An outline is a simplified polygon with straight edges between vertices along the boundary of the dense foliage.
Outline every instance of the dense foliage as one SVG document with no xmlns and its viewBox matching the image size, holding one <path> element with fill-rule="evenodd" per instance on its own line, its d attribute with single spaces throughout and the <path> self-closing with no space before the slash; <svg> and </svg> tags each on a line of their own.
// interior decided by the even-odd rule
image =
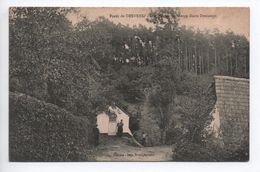
<svg viewBox="0 0 260 172">
<path fill-rule="evenodd" d="M 23 94 L 10 92 L 10 129 L 9 136 L 10 152 L 9 156 L 11 161 L 29 161 L 27 162 L 36 161 L 43 162 L 50 161 L 84 161 L 91 160 L 88 152 L 86 152 L 92 142 L 90 123 L 88 119 L 81 117 L 77 117 L 65 110 L 55 105 L 47 103 Z"/>
</svg>

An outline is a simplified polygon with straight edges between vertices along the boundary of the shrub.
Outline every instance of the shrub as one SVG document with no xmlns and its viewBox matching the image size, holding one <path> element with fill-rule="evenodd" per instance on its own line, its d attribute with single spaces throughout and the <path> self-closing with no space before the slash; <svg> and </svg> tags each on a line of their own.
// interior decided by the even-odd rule
<svg viewBox="0 0 260 172">
<path fill-rule="evenodd" d="M 216 142 L 216 140 L 212 140 L 207 143 L 204 142 L 203 144 L 190 143 L 183 141 L 181 146 L 180 142 L 181 143 L 180 141 L 178 146 L 177 144 L 173 154 L 173 160 L 176 161 L 209 161 L 213 162 L 240 161 L 248 161 L 249 159 L 249 152 L 248 145 L 243 145 L 240 149 L 234 150 L 230 147 L 223 145 L 219 144 L 217 144 L 221 142 Z"/>
<path fill-rule="evenodd" d="M 65 110 L 55 105 L 41 101 L 35 98 L 33 98 L 24 94 L 10 92 L 9 103 L 10 108 L 9 119 L 9 155 L 10 161 L 84 161 L 88 159 L 87 155 L 82 155 L 82 152 L 87 150 L 92 142 L 89 128 L 91 127 L 89 120 L 85 118 L 77 117 Z"/>
</svg>

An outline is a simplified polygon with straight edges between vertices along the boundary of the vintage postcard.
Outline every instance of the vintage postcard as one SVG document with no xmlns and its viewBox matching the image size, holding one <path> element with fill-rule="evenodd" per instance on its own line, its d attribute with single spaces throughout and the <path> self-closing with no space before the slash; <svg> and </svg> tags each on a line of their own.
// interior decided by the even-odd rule
<svg viewBox="0 0 260 172">
<path fill-rule="evenodd" d="M 249 7 L 157 7 L 92 8 L 34 7 L 9 7 L 9 14 L 9 162 L 77 162 L 100 161 L 159 161 L 204 162 L 249 161 Z"/>
</svg>

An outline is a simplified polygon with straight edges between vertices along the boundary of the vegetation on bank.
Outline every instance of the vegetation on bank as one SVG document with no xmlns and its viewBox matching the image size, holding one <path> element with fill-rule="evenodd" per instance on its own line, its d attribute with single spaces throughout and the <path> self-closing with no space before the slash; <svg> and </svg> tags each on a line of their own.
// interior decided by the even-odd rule
<svg viewBox="0 0 260 172">
<path fill-rule="evenodd" d="M 89 120 L 83 117 L 78 117 L 72 114 L 72 113 L 53 104 L 48 103 L 26 95 L 21 93 L 11 92 L 9 94 L 10 109 L 9 124 L 9 146 L 10 153 L 9 155 L 10 161 L 27 162 L 38 161 L 36 162 L 49 161 L 49 162 L 56 161 L 86 161 L 91 160 L 88 156 L 88 150 L 93 142 L 91 138 L 92 135 Z"/>
</svg>

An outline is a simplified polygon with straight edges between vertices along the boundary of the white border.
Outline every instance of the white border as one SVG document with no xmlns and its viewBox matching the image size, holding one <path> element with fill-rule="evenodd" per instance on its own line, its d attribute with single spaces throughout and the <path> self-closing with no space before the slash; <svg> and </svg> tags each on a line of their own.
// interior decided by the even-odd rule
<svg viewBox="0 0 260 172">
<path fill-rule="evenodd" d="M 150 172 L 165 171 L 184 171 L 201 172 L 205 171 L 210 172 L 229 171 L 243 172 L 247 171 L 258 172 L 260 171 L 260 149 L 258 148 L 260 144 L 260 137 L 258 132 L 260 129 L 259 103 L 260 95 L 260 81 L 258 77 L 260 73 L 260 55 L 259 51 L 260 41 L 260 26 L 259 22 L 260 10 L 260 1 L 254 0 L 199 0 L 165 1 L 145 0 L 117 1 L 115 0 L 107 2 L 100 0 L 91 1 L 75 0 L 73 2 L 66 0 L 25 0 L 21 1 L 15 0 L 0 0 L 0 69 L 0 172 L 27 172 L 38 171 L 42 172 L 51 171 L 59 172 L 76 171 L 92 171 L 90 172 L 101 171 L 123 171 L 125 172 L 142 171 L 146 170 Z M 200 6 L 213 7 L 217 6 L 224 7 L 238 7 L 243 6 L 250 7 L 250 76 L 250 157 L 250 161 L 246 163 L 186 163 L 164 162 L 143 162 L 145 163 L 137 162 L 133 163 L 129 162 L 120 163 L 108 162 L 104 163 L 100 162 L 68 163 L 12 163 L 8 162 L 8 6 L 69 6 L 96 7 L 118 7 L 126 6 L 136 7 L 141 6 L 150 7 L 155 6 L 202 7 Z"/>
</svg>

